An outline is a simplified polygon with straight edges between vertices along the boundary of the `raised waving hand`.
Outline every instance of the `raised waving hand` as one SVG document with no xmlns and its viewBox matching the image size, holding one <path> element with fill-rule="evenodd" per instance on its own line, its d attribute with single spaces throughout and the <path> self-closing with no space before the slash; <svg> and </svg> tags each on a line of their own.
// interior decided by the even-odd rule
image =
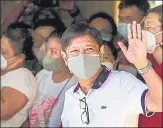
<svg viewBox="0 0 163 128">
<path fill-rule="evenodd" d="M 118 43 L 125 56 L 129 62 L 135 65 L 137 69 L 140 69 L 145 67 L 145 65 L 146 67 L 148 63 L 147 56 L 147 48 L 145 31 L 142 31 L 141 28 L 140 24 L 137 24 L 135 20 L 132 25 L 131 27 L 131 24 L 128 24 L 128 42 L 129 46 L 127 47 L 121 42 Z"/>
</svg>

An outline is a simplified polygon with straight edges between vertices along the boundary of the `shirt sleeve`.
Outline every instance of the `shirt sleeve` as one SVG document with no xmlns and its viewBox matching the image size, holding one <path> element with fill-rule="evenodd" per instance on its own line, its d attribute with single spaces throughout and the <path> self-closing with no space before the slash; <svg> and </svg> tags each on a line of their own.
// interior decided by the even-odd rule
<svg viewBox="0 0 163 128">
<path fill-rule="evenodd" d="M 131 107 L 130 107 L 132 111 L 137 113 L 138 114 L 145 114 L 146 116 L 146 111 L 145 107 L 146 109 L 145 101 L 148 90 L 148 89 L 147 85 L 142 82 L 136 78 L 136 77 L 129 73 L 125 72 L 123 74 L 122 72 L 120 83 L 121 83 L 120 86 L 122 90 L 124 93 L 125 96 L 126 94 L 127 100 L 128 102 Z"/>
<path fill-rule="evenodd" d="M 3 87 L 9 87 L 19 91 L 20 92 L 26 96 L 27 96 L 28 99 L 33 99 L 35 96 L 37 87 L 36 85 L 36 81 L 32 73 L 26 69 L 20 69 L 10 72 L 3 77 L 2 78 L 2 83 Z"/>
</svg>

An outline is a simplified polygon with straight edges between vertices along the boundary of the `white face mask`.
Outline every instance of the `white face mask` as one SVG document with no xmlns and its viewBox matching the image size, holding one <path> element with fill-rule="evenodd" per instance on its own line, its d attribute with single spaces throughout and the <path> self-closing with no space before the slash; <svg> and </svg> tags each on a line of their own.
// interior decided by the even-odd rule
<svg viewBox="0 0 163 128">
<path fill-rule="evenodd" d="M 10 59 L 6 60 L 3 56 L 2 54 L 1 57 L 1 69 L 2 71 L 6 69 L 8 65 L 7 66 L 7 61 L 9 61 L 17 57 L 17 56 L 14 57 Z"/>
<path fill-rule="evenodd" d="M 113 63 L 111 62 L 102 62 L 101 61 L 102 65 L 106 66 L 109 70 L 112 70 L 113 68 Z"/>
<path fill-rule="evenodd" d="M 106 29 L 102 29 L 101 31 L 100 29 L 100 33 L 101 35 L 103 40 L 106 41 L 111 41 L 112 39 L 112 32 L 110 32 L 110 31 Z"/>
<path fill-rule="evenodd" d="M 146 35 L 147 45 L 147 52 L 151 54 L 155 51 L 156 47 L 160 45 L 158 43 L 156 46 L 156 40 L 155 36 L 160 35 L 158 34 L 162 33 L 162 31 L 155 34 L 150 33 L 152 32 L 146 31 Z"/>
</svg>

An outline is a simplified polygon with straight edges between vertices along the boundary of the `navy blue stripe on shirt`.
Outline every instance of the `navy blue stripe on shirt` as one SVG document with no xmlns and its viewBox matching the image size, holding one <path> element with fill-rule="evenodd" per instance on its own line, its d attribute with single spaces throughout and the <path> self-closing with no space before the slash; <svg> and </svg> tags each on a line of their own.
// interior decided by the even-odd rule
<svg viewBox="0 0 163 128">
<path fill-rule="evenodd" d="M 143 110 L 143 114 L 146 115 L 146 110 L 145 106 L 146 108 L 145 101 L 146 95 L 149 90 L 148 89 L 144 90 L 144 92 L 142 93 L 141 100 L 141 105 Z"/>
<path fill-rule="evenodd" d="M 95 89 L 99 89 L 103 84 L 109 76 L 111 72 L 111 70 L 107 70 L 104 66 L 102 71 L 96 79 L 92 87 L 90 88 Z M 79 82 L 76 87 L 75 87 L 73 92 L 75 92 L 73 93 L 77 92 L 80 87 L 80 86 Z"/>
</svg>

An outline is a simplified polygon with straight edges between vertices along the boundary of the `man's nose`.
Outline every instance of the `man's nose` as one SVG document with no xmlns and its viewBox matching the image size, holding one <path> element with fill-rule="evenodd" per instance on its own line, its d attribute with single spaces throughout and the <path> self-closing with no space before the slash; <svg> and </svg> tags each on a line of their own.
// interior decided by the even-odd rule
<svg viewBox="0 0 163 128">
<path fill-rule="evenodd" d="M 84 49 L 80 51 L 80 54 L 86 54 L 86 51 Z"/>
</svg>

